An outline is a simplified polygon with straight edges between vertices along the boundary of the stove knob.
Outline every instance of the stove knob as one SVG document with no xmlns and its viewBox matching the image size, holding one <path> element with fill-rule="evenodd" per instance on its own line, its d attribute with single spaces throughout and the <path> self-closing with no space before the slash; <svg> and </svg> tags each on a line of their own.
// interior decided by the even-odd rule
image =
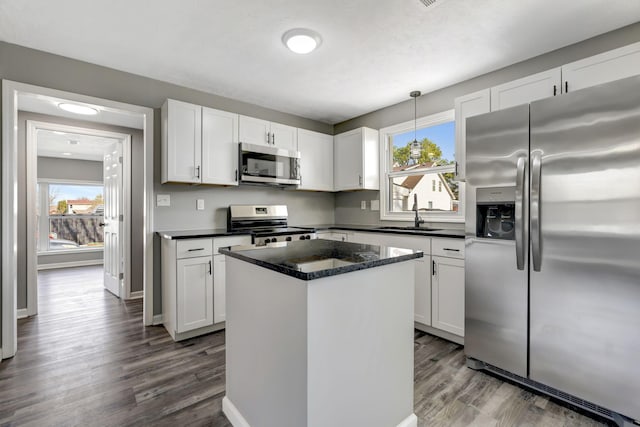
<svg viewBox="0 0 640 427">
<path fill-rule="evenodd" d="M 273 242 L 277 242 L 278 241 L 276 237 L 274 237 L 274 239 L 273 237 L 271 241 Z"/>
<path fill-rule="evenodd" d="M 310 240 L 311 239 L 310 235 L 306 235 L 305 238 L 306 240 Z"/>
<path fill-rule="evenodd" d="M 305 236 L 303 235 L 302 235 L 298 238 L 301 240 L 305 240 Z"/>
<path fill-rule="evenodd" d="M 292 237 L 291 236 L 287 236 L 285 240 L 288 241 L 292 241 Z"/>
<path fill-rule="evenodd" d="M 267 244 L 271 242 L 271 239 L 268 238 L 264 240 L 265 244 Z"/>
</svg>

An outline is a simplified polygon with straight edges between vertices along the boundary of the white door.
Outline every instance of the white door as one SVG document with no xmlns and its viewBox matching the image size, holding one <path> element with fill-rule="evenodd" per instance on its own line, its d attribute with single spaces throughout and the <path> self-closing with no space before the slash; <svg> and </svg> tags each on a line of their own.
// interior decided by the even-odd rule
<svg viewBox="0 0 640 427">
<path fill-rule="evenodd" d="M 495 111 L 532 102 L 537 100 L 560 95 L 561 91 L 561 67 L 556 68 L 532 75 L 513 81 L 491 88 L 491 111 Z"/>
<path fill-rule="evenodd" d="M 301 190 L 333 191 L 333 136 L 302 129 L 298 129 L 298 149 L 301 155 L 300 164 L 301 176 L 301 184 L 297 188 Z"/>
<path fill-rule="evenodd" d="M 225 185 L 238 185 L 238 171 L 237 167 L 238 161 L 238 114 L 202 107 L 202 183 Z"/>
<path fill-rule="evenodd" d="M 458 259 L 433 256 L 432 297 L 432 326 L 462 337 L 464 336 L 465 307 L 464 287 L 465 285 L 464 268 L 464 260 Z"/>
<path fill-rule="evenodd" d="M 211 256 L 181 259 L 177 260 L 177 318 L 176 331 L 180 333 L 212 325 L 214 321 L 213 312 L 213 268 Z"/>
<path fill-rule="evenodd" d="M 336 190 L 353 190 L 362 188 L 363 180 L 362 135 L 362 129 L 356 129 L 356 130 L 335 136 L 334 142 L 334 185 Z"/>
<path fill-rule="evenodd" d="M 271 145 L 270 122 L 256 118 L 239 115 L 239 142 L 244 143 L 262 145 Z"/>
<path fill-rule="evenodd" d="M 166 138 L 163 142 L 166 155 L 166 176 L 163 176 L 163 182 L 169 181 L 173 182 L 196 183 L 202 182 L 201 158 L 202 154 L 202 106 L 168 99 L 167 103 L 165 124 L 166 128 L 164 133 Z"/>
<path fill-rule="evenodd" d="M 298 151 L 298 137 L 297 128 L 294 127 L 272 122 L 270 126 L 272 145 L 281 148 L 291 151 Z"/>
<path fill-rule="evenodd" d="M 111 145 L 104 157 L 103 166 L 104 172 L 104 287 L 113 294 L 119 298 L 121 283 L 123 279 L 122 251 L 123 219 L 123 190 L 122 186 L 123 178 L 122 165 L 123 145 L 120 141 Z"/>
</svg>

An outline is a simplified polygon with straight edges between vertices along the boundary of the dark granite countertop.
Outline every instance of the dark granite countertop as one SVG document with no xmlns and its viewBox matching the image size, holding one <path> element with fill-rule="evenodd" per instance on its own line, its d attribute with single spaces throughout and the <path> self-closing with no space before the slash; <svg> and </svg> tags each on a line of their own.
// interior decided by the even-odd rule
<svg viewBox="0 0 640 427">
<path fill-rule="evenodd" d="M 180 239 L 202 238 L 211 237 L 236 236 L 237 235 L 251 235 L 251 232 L 228 232 L 226 228 L 224 229 L 219 229 L 188 230 L 164 231 L 157 231 L 157 234 L 162 238 L 171 240 Z"/>
<path fill-rule="evenodd" d="M 318 239 L 301 241 L 283 242 L 262 247 L 244 246 L 236 246 L 229 248 L 221 248 L 220 252 L 226 255 L 305 281 L 356 271 L 413 259 L 423 257 L 423 252 L 407 249 Z"/>
<path fill-rule="evenodd" d="M 409 229 L 402 226 L 366 225 L 344 224 L 321 224 L 319 225 L 301 225 L 296 227 L 306 228 L 317 231 L 328 230 L 341 230 L 358 231 L 384 233 L 414 235 L 433 237 L 454 238 L 465 239 L 465 230 L 449 229 L 435 229 L 426 227 L 422 227 L 419 229 Z"/>
</svg>

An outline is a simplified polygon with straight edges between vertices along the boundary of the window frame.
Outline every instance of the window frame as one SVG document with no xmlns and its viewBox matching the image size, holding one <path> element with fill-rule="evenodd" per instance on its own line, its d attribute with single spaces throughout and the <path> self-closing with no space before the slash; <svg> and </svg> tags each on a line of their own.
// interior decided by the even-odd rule
<svg viewBox="0 0 640 427">
<path fill-rule="evenodd" d="M 451 109 L 419 118 L 412 120 L 383 128 L 379 130 L 380 176 L 380 219 L 384 221 L 413 221 L 415 214 L 411 212 L 394 212 L 390 211 L 389 197 L 390 193 L 389 185 L 391 178 L 421 174 L 426 172 L 455 173 L 455 164 L 424 168 L 393 172 L 391 168 L 393 163 L 393 154 L 390 148 L 391 138 L 395 135 L 415 130 L 414 126 L 419 129 L 438 125 L 449 122 L 455 122 L 455 110 Z M 458 212 L 420 212 L 420 217 L 428 222 L 441 222 L 464 223 L 464 211 L 465 187 L 464 182 L 458 181 Z"/>
<path fill-rule="evenodd" d="M 37 228 L 39 235 L 38 243 L 36 247 L 36 252 L 37 256 L 42 256 L 77 253 L 104 252 L 103 247 L 91 248 L 87 247 L 63 249 L 51 250 L 42 250 L 39 245 L 43 242 L 48 241 L 49 237 L 49 223 L 50 219 L 48 209 L 49 186 L 52 184 L 63 185 L 75 185 L 98 186 L 104 186 L 104 182 L 98 181 L 66 179 L 42 178 L 37 178 L 36 185 L 41 185 L 40 189 L 46 188 L 46 191 L 40 191 L 39 195 L 40 199 L 39 201 L 41 208 L 46 205 L 46 215 L 42 215 L 38 218 L 40 222 Z"/>
</svg>

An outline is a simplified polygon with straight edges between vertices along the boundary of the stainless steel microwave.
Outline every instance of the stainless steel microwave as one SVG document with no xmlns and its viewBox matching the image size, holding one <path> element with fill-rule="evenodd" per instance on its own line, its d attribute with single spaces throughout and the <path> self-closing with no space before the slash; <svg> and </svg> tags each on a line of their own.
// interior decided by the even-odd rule
<svg viewBox="0 0 640 427">
<path fill-rule="evenodd" d="M 263 146 L 254 144 L 240 143 L 239 148 L 240 182 L 249 183 L 261 183 L 279 185 L 300 185 L 300 153 L 279 148 Z"/>
</svg>

